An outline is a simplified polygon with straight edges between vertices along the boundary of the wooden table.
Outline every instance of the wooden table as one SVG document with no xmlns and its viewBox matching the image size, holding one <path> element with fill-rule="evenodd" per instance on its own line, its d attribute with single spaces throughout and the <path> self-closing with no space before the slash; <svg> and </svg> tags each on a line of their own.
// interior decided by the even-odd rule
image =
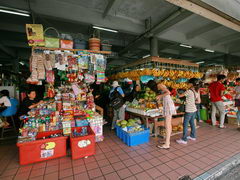
<svg viewBox="0 0 240 180">
<path fill-rule="evenodd" d="M 162 115 L 154 117 L 143 115 L 131 112 L 132 111 L 126 111 L 128 112 L 130 116 L 137 117 L 138 117 L 143 121 L 147 128 L 149 128 L 149 119 L 153 119 L 154 121 L 154 132 L 156 137 L 157 135 L 157 131 L 158 127 L 163 126 L 165 126 L 165 122 L 164 120 L 162 121 L 158 121 L 159 118 L 165 118 Z M 175 115 L 173 115 L 172 120 L 172 126 L 178 125 L 183 122 L 183 117 L 184 113 L 178 113 Z"/>
</svg>

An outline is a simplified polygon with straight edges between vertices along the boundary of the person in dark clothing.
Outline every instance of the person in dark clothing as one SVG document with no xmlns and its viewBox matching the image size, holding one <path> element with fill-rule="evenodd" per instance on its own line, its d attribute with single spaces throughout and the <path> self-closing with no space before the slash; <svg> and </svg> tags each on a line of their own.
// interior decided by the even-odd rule
<svg viewBox="0 0 240 180">
<path fill-rule="evenodd" d="M 109 93 L 107 89 L 106 91 L 104 87 L 107 85 L 103 83 L 101 84 L 93 84 L 91 85 L 91 89 L 93 90 L 94 102 L 96 105 L 96 110 L 100 112 L 100 113 L 104 118 L 106 121 L 108 118 L 107 110 L 108 106 L 109 102 L 110 104 L 108 95 Z"/>
<path fill-rule="evenodd" d="M 133 90 L 129 93 L 131 94 L 128 94 L 125 98 L 124 97 L 125 101 L 132 102 L 133 100 L 138 98 L 141 90 L 141 86 L 139 84 L 135 84 L 137 85 L 134 85 Z"/>
<path fill-rule="evenodd" d="M 36 91 L 34 90 L 30 90 L 27 92 L 27 96 L 23 101 L 20 107 L 19 115 L 22 116 L 20 115 L 25 115 L 32 109 L 36 107 L 44 101 L 37 101 L 36 98 Z"/>
</svg>

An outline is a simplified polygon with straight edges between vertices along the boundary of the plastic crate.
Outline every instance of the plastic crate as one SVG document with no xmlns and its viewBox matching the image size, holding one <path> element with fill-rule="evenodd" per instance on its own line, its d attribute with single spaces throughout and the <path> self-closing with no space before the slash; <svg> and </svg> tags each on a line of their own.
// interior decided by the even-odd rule
<svg viewBox="0 0 240 180">
<path fill-rule="evenodd" d="M 135 146 L 141 144 L 148 143 L 149 141 L 150 133 L 149 129 L 146 128 L 144 131 L 133 133 L 129 133 L 125 132 L 127 137 L 126 145 L 127 144 L 129 146 Z"/>
<path fill-rule="evenodd" d="M 95 154 L 95 134 L 91 128 L 92 127 L 87 126 L 88 135 L 87 136 L 77 137 L 72 137 L 72 134 L 70 137 L 70 143 L 71 147 L 72 159 L 76 159 L 84 157 L 87 157 Z M 81 131 L 82 127 L 75 127 L 77 128 L 72 128 L 72 132 L 76 129 L 78 132 Z"/>
<path fill-rule="evenodd" d="M 60 130 L 58 131 L 54 131 L 44 132 L 40 133 L 37 135 L 37 140 L 29 142 L 20 143 L 16 143 L 19 149 L 19 159 L 20 165 L 24 165 L 38 162 L 57 158 L 61 157 L 66 156 L 66 141 L 68 137 L 63 137 L 65 136 L 60 137 L 44 139 L 38 139 L 39 138 L 50 136 L 52 134 L 61 133 L 62 131 Z"/>
<path fill-rule="evenodd" d="M 121 139 L 122 139 L 123 142 L 129 146 L 134 146 L 142 144 L 149 142 L 150 132 L 150 130 L 146 128 L 143 131 L 134 133 L 129 133 L 125 131 L 123 131 L 121 127 L 117 127 L 119 128 L 116 128 L 116 133 L 120 135 L 116 135 Z"/>
</svg>

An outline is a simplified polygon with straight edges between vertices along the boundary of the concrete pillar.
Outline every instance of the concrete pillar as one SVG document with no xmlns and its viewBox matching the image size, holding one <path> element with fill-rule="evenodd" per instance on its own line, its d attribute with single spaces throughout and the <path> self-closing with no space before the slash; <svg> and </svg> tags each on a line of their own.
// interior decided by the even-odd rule
<svg viewBox="0 0 240 180">
<path fill-rule="evenodd" d="M 158 41 L 157 37 L 153 36 L 154 37 L 150 37 L 150 55 L 153 56 L 159 56 L 158 51 Z"/>
</svg>

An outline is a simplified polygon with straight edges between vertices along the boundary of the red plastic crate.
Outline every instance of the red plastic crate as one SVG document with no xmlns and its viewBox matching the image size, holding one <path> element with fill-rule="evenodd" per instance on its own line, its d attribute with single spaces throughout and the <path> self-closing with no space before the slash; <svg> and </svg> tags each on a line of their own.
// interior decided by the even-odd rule
<svg viewBox="0 0 240 180">
<path fill-rule="evenodd" d="M 79 137 L 72 137 L 72 134 L 70 137 L 70 143 L 71 147 L 72 159 L 76 159 L 84 157 L 87 157 L 95 154 L 95 134 L 91 128 L 90 126 L 87 126 L 88 135 L 87 136 Z M 76 127 L 76 128 L 72 128 L 72 132 L 76 129 L 78 133 L 79 132 L 80 132 L 82 128 L 83 127 Z"/>
<path fill-rule="evenodd" d="M 61 136 L 63 137 L 57 137 L 53 138 L 43 139 L 36 140 L 31 142 L 17 143 L 17 145 L 19 148 L 19 161 L 21 165 L 24 165 L 37 162 L 48 160 L 61 157 L 66 156 L 66 141 L 68 137 Z M 53 131 L 51 132 L 45 132 L 39 133 L 38 138 L 40 138 L 61 132 L 62 131 Z"/>
</svg>

